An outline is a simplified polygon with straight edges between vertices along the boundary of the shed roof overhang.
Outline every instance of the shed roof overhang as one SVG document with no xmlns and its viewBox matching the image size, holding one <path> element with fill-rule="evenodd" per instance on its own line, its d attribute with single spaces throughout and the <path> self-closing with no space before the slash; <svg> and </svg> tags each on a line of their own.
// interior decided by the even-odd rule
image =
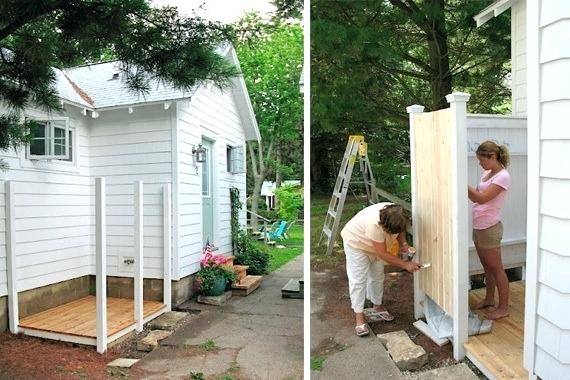
<svg viewBox="0 0 570 380">
<path fill-rule="evenodd" d="M 491 19 L 499 15 L 511 7 L 515 3 L 519 0 L 497 0 L 482 11 L 473 17 L 476 23 L 476 26 L 479 27 L 484 24 Z"/>
</svg>

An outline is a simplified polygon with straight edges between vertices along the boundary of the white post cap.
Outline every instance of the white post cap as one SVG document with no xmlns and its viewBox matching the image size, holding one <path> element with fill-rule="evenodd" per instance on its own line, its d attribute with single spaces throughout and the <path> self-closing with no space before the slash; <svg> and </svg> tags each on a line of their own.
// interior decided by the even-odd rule
<svg viewBox="0 0 570 380">
<path fill-rule="evenodd" d="M 468 102 L 470 98 L 471 95 L 469 93 L 459 92 L 453 92 L 453 93 L 446 96 L 446 99 L 448 103 L 459 102 Z"/>
<path fill-rule="evenodd" d="M 407 113 L 411 114 L 412 113 L 420 113 L 424 112 L 425 107 L 421 105 L 419 105 L 415 104 L 417 105 L 412 105 L 406 108 Z"/>
</svg>

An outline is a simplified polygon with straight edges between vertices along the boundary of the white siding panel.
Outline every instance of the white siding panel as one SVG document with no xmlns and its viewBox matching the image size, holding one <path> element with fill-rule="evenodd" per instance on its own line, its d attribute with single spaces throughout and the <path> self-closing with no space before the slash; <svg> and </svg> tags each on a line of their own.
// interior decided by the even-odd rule
<svg viewBox="0 0 570 380">
<path fill-rule="evenodd" d="M 570 19 L 565 20 L 561 20 L 555 23 L 549 25 L 542 30 L 541 37 L 541 51 L 540 62 L 546 62 L 562 58 L 570 58 L 570 44 L 567 42 L 570 34 Z"/>
<path fill-rule="evenodd" d="M 566 199 L 570 194 L 570 181 L 566 180 L 547 178 L 543 178 L 541 181 L 541 200 L 540 210 L 542 214 L 562 219 L 570 219 L 570 202 L 561 202 L 560 199 Z"/>
<path fill-rule="evenodd" d="M 162 184 L 172 182 L 171 147 L 172 124 L 170 120 L 173 109 L 165 110 L 162 104 L 144 107 L 138 107 L 131 115 L 124 109 L 102 112 L 91 132 L 89 143 L 90 159 L 90 175 L 94 177 L 101 176 L 106 178 L 107 204 L 106 210 L 107 220 L 107 244 L 108 260 L 107 264 L 108 276 L 132 276 L 131 269 L 123 264 L 123 258 L 134 256 L 134 182 L 140 180 L 144 182 L 143 193 L 144 277 L 162 277 L 160 268 L 155 268 L 152 260 L 162 248 Z"/>
<path fill-rule="evenodd" d="M 512 73 L 512 112 L 513 116 L 526 116 L 527 109 L 526 104 L 527 95 L 526 92 L 526 27 L 526 1 L 520 0 L 513 4 L 511 10 L 511 20 L 512 46 L 511 51 Z"/>
<path fill-rule="evenodd" d="M 0 181 L 0 197 L 1 201 L 0 206 L 0 235 L 2 242 L 0 242 L 0 297 L 7 295 L 7 287 L 6 254 L 6 246 L 5 242 L 6 238 L 6 231 L 5 208 L 5 194 L 4 196 L 5 188 L 4 181 Z"/>
<path fill-rule="evenodd" d="M 570 256 L 570 247 L 565 240 L 564 237 L 568 236 L 570 229 L 570 220 L 557 218 L 544 215 L 540 218 L 541 228 L 539 236 L 539 246 L 544 249 L 557 254 L 566 256 Z"/>
<path fill-rule="evenodd" d="M 25 290 L 89 274 L 91 269 L 92 242 L 93 232 L 93 198 L 92 182 L 89 177 L 87 149 L 83 146 L 88 135 L 90 119 L 83 117 L 76 108 L 66 106 L 66 115 L 70 120 L 70 126 L 75 134 L 75 152 L 74 163 L 57 161 L 31 161 L 26 158 L 23 148 L 15 157 L 13 153 L 0 152 L 0 158 L 9 157 L 10 170 L 5 175 L 6 179 L 14 181 L 15 189 L 15 247 L 17 271 L 16 279 L 19 292 Z M 0 181 L 2 197 L 0 217 L 2 233 L 0 252 L 0 272 L 5 280 L 5 260 L 6 252 L 4 242 L 5 220 L 4 203 L 4 182 Z M 46 116 L 35 110 L 25 112 L 31 116 Z M 0 295 L 5 295 L 5 281 L 0 281 Z"/>
<path fill-rule="evenodd" d="M 245 174 L 231 174 L 226 172 L 226 146 L 245 146 L 245 137 L 238 111 L 232 95 L 215 89 L 202 87 L 194 96 L 189 106 L 179 102 L 179 126 L 180 130 L 179 147 L 179 210 L 180 238 L 179 242 L 180 252 L 180 275 L 184 277 L 199 270 L 199 262 L 202 250 L 202 221 L 201 176 L 196 174 L 191 153 L 192 146 L 201 142 L 202 137 L 206 137 L 215 141 L 214 151 L 215 155 L 214 180 L 215 197 L 214 222 L 216 227 L 214 244 L 219 248 L 219 253 L 227 254 L 231 252 L 231 242 L 229 202 L 229 186 L 238 186 L 245 204 Z"/>
<path fill-rule="evenodd" d="M 570 272 L 570 257 L 556 254 L 542 249 L 540 253 L 539 278 L 540 282 L 563 293 L 570 293 L 570 281 L 568 281 L 568 275 Z"/>
<path fill-rule="evenodd" d="M 564 99 L 570 99 L 570 75 L 568 75 L 568 68 L 570 65 L 570 58 L 566 58 L 541 64 L 540 98 L 542 102 L 546 101 Z"/>
<path fill-rule="evenodd" d="M 570 179 L 570 159 L 569 155 L 570 149 L 570 140 L 559 140 L 543 140 L 541 143 L 540 170 L 540 175 L 544 177 L 566 179 Z"/>
<path fill-rule="evenodd" d="M 545 0 L 541 1 L 540 14 L 540 26 L 543 27 L 558 20 L 566 18 L 570 18 L 570 3 L 566 0 Z"/>
<path fill-rule="evenodd" d="M 535 373 L 545 380 L 553 379 L 560 380 L 570 380 L 570 365 L 566 365 L 561 363 L 547 352 L 539 347 L 538 346 L 536 351 L 535 368 Z"/>
<path fill-rule="evenodd" d="M 542 117 L 540 135 L 541 139 L 570 139 L 570 113 L 570 100 L 560 100 L 558 101 L 547 102 L 541 104 L 541 119 Z"/>
<path fill-rule="evenodd" d="M 560 292 L 546 285 L 541 283 L 538 290 L 538 298 L 537 313 L 541 316 L 557 326 L 561 330 L 570 330 L 570 320 L 567 315 L 570 315 L 570 294 Z"/>
</svg>

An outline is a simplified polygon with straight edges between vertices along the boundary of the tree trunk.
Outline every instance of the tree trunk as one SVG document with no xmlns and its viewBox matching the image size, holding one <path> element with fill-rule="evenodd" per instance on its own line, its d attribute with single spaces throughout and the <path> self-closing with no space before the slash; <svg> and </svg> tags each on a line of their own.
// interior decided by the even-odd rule
<svg viewBox="0 0 570 380">
<path fill-rule="evenodd" d="M 263 182 L 265 177 L 265 173 L 261 173 L 254 176 L 254 181 L 253 192 L 251 198 L 251 213 L 250 225 L 253 229 L 253 231 L 257 230 L 258 223 L 258 219 L 256 215 L 259 210 L 259 203 L 261 190 Z"/>
<path fill-rule="evenodd" d="M 449 65 L 448 42 L 448 37 L 445 23 L 444 4 L 444 0 L 430 0 L 431 7 L 435 11 L 428 13 L 428 24 L 431 24 L 432 33 L 427 35 L 428 49 L 429 59 L 432 70 L 430 82 L 430 86 L 432 97 L 431 111 L 445 108 L 449 105 L 444 97 L 452 92 L 452 78 Z"/>
<path fill-rule="evenodd" d="M 282 154 L 281 149 L 282 148 L 278 147 L 275 152 L 276 156 L 276 167 L 275 176 L 276 174 L 275 188 L 278 189 L 282 184 L 283 179 L 281 168 L 282 158 Z M 277 211 L 279 208 L 279 201 L 276 195 L 275 199 L 275 203 L 274 207 Z"/>
</svg>

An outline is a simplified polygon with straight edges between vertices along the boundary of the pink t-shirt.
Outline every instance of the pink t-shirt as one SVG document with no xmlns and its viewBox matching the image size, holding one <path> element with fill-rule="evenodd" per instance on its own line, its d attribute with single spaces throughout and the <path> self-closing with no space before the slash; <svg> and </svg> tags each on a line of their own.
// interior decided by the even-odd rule
<svg viewBox="0 0 570 380">
<path fill-rule="evenodd" d="M 503 169 L 485 181 L 482 180 L 491 172 L 485 170 L 477 187 L 477 190 L 481 192 L 485 191 L 491 184 L 495 184 L 506 190 L 500 192 L 496 197 L 485 203 L 481 204 L 473 202 L 473 228 L 477 230 L 485 229 L 493 226 L 499 222 L 501 218 L 501 210 L 505 201 L 508 188 L 509 189 L 511 181 L 510 175 L 506 169 Z"/>
</svg>

